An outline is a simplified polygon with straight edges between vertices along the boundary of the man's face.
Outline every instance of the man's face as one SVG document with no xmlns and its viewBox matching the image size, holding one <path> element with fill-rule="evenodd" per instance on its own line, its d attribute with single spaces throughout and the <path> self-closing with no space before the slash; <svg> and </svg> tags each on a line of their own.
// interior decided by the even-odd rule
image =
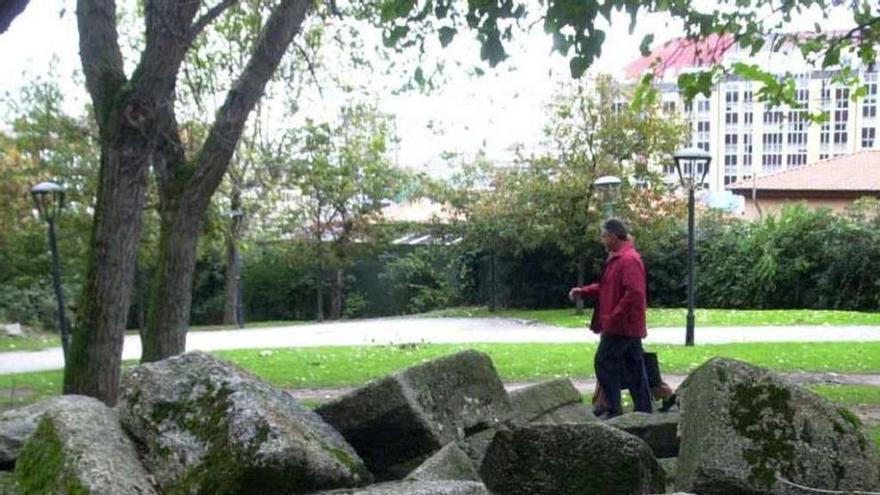
<svg viewBox="0 0 880 495">
<path fill-rule="evenodd" d="M 601 236 L 601 242 L 608 252 L 613 252 L 616 250 L 619 243 L 619 239 L 615 235 L 603 230 Z"/>
</svg>

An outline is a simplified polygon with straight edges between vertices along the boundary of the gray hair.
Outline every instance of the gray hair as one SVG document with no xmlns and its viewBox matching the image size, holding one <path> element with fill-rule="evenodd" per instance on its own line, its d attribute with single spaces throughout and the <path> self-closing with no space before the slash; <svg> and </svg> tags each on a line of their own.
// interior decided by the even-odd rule
<svg viewBox="0 0 880 495">
<path fill-rule="evenodd" d="M 624 223 L 620 220 L 612 218 L 604 222 L 602 227 L 604 231 L 615 236 L 620 240 L 626 240 L 628 237 L 628 232 L 626 227 Z"/>
</svg>

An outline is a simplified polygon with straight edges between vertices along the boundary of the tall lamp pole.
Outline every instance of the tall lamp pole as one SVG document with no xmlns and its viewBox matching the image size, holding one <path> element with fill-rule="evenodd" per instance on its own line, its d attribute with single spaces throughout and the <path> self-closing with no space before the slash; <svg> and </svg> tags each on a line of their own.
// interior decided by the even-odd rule
<svg viewBox="0 0 880 495">
<path fill-rule="evenodd" d="M 56 236 L 56 223 L 59 215 L 64 206 L 65 188 L 53 182 L 42 182 L 32 188 L 31 193 L 35 206 L 41 217 L 48 225 L 48 237 L 50 250 L 52 258 L 52 271 L 53 285 L 57 300 L 58 308 L 59 328 L 61 333 L 62 349 L 66 361 L 70 342 L 70 330 L 66 315 L 61 279 L 61 271 Z"/>
<path fill-rule="evenodd" d="M 695 317 L 694 313 L 695 299 L 694 269 L 695 250 L 694 241 L 695 235 L 694 231 L 695 221 L 695 189 L 701 187 L 708 173 L 711 160 L 711 155 L 706 151 L 699 148 L 688 148 L 677 151 L 674 155 L 674 162 L 682 187 L 688 191 L 688 231 L 687 278 L 687 297 L 688 309 L 686 323 L 686 331 L 685 346 L 694 346 L 694 337 Z"/>
</svg>

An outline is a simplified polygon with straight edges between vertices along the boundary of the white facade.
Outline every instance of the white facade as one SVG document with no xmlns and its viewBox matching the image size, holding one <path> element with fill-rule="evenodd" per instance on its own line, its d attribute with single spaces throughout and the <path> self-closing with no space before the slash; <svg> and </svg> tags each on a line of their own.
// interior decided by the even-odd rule
<svg viewBox="0 0 880 495">
<path fill-rule="evenodd" d="M 820 125 L 809 122 L 804 112 L 782 107 L 768 108 L 758 100 L 759 84 L 729 76 L 715 86 L 710 97 L 698 95 L 691 104 L 685 104 L 672 77 L 658 84 L 665 109 L 681 113 L 691 126 L 690 144 L 711 152 L 712 159 L 708 183 L 711 192 L 723 191 L 728 184 L 750 178 L 753 174 L 766 175 L 831 157 L 879 147 L 877 108 L 878 77 L 875 69 L 858 68 L 858 72 L 868 89 L 868 95 L 856 101 L 852 100 L 849 87 L 831 81 L 837 72 L 813 70 L 795 55 L 768 52 L 755 57 L 742 57 L 735 48 L 725 57 L 724 62 L 741 61 L 755 63 L 780 75 L 790 71 L 797 80 L 797 99 L 806 104 L 810 113 L 828 111 L 829 122 Z M 666 164 L 663 169 L 674 181 L 674 165 Z"/>
</svg>

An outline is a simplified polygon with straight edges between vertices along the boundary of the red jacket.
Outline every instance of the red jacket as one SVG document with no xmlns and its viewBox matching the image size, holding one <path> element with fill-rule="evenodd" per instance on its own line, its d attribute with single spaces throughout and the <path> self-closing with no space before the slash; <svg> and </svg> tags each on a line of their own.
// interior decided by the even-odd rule
<svg viewBox="0 0 880 495">
<path fill-rule="evenodd" d="M 597 333 L 603 333 L 635 338 L 643 338 L 647 337 L 646 326 L 646 272 L 641 258 L 631 241 L 625 241 L 620 248 L 609 256 L 599 283 L 581 287 L 581 296 L 596 296 L 596 306 L 589 328 Z"/>
</svg>

